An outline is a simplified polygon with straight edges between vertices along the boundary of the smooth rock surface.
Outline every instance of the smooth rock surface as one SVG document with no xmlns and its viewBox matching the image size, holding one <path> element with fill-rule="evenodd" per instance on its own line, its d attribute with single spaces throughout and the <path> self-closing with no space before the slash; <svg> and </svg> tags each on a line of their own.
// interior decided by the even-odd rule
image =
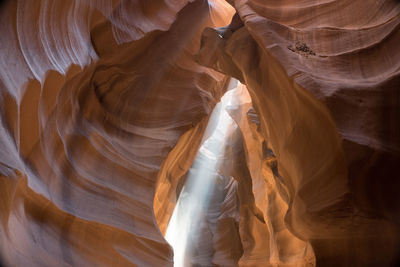
<svg viewBox="0 0 400 267">
<path fill-rule="evenodd" d="M 229 136 L 229 145 L 223 156 L 225 164 L 214 176 L 219 177 L 217 189 L 212 193 L 209 211 L 198 216 L 202 233 L 194 237 L 192 263 L 197 266 L 396 266 L 400 261 L 400 185 L 398 166 L 400 162 L 400 31 L 400 2 L 393 0 L 288 0 L 274 1 L 252 0 L 36 0 L 9 0 L 0 5 L 0 266 L 173 266 L 173 250 L 163 237 L 178 198 L 202 141 L 210 134 L 206 128 L 212 110 L 226 91 L 233 89 L 231 76 L 241 82 L 228 111 L 238 127 Z"/>
</svg>

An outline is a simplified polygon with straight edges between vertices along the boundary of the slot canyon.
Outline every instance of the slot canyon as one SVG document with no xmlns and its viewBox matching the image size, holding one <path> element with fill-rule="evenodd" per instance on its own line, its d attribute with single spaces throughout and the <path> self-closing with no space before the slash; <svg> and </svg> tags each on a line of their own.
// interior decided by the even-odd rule
<svg viewBox="0 0 400 267">
<path fill-rule="evenodd" d="M 0 5 L 0 267 L 61 267 L 65 266 L 144 267 L 292 267 L 296 266 L 373 267 L 400 266 L 400 170 L 400 75 L 400 1 L 394 0 L 7 0 Z"/>
</svg>

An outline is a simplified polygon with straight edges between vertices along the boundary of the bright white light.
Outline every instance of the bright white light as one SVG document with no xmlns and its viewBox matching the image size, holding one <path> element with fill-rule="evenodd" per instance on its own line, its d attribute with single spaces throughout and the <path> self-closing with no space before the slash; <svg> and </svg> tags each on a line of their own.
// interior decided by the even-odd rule
<svg viewBox="0 0 400 267">
<path fill-rule="evenodd" d="M 205 141 L 204 139 L 196 157 L 192 168 L 189 172 L 186 182 L 179 197 L 168 226 L 165 237 L 174 250 L 174 267 L 182 267 L 190 265 L 186 256 L 189 243 L 195 241 L 189 237 L 193 237 L 198 229 L 198 223 L 205 207 L 207 207 L 210 193 L 212 192 L 216 182 L 216 174 L 219 169 L 225 148 L 226 139 L 229 135 L 229 133 L 235 126 L 233 121 L 226 111 L 226 107 L 230 105 L 232 98 L 233 90 L 226 93 L 222 98 L 220 103 L 218 103 L 212 113 L 207 127 L 205 136 L 209 136 Z M 236 86 L 238 82 L 235 80 L 231 82 L 231 87 Z M 210 135 L 206 134 L 212 131 Z"/>
</svg>

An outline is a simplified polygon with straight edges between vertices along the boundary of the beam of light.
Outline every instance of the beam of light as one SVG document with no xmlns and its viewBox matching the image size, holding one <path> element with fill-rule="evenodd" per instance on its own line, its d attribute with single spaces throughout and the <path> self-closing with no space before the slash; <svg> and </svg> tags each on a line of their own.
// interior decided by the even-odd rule
<svg viewBox="0 0 400 267">
<path fill-rule="evenodd" d="M 173 248 L 174 252 L 174 267 L 191 266 L 188 251 L 192 242 L 197 242 L 193 238 L 198 230 L 200 223 L 201 217 L 208 205 L 209 196 L 213 191 L 216 181 L 216 177 L 220 167 L 224 152 L 227 138 L 230 132 L 235 126 L 233 121 L 226 111 L 226 107 L 229 106 L 232 100 L 233 90 L 229 90 L 221 99 L 221 102 L 217 104 L 212 113 L 205 132 L 206 140 L 203 139 L 202 144 L 197 154 L 192 167 L 189 172 L 187 179 L 177 202 L 166 231 L 165 238 Z M 238 82 L 232 79 L 230 87 L 236 87 Z"/>
</svg>

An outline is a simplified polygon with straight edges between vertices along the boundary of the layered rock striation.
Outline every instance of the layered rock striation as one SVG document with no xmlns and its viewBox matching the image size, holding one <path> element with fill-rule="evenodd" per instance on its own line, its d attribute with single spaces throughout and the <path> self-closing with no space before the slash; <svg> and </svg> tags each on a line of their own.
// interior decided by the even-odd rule
<svg viewBox="0 0 400 267">
<path fill-rule="evenodd" d="M 311 241 L 319 265 L 358 265 L 362 266 L 393 265 L 398 261 L 399 238 L 398 217 L 398 183 L 396 165 L 399 161 L 398 106 L 399 79 L 397 63 L 393 60 L 398 51 L 394 44 L 399 36 L 399 5 L 394 1 L 324 1 L 285 1 L 281 4 L 258 1 L 231 1 L 237 12 L 230 26 L 218 29 L 207 29 L 203 36 L 203 45 L 199 53 L 199 60 L 203 64 L 239 79 L 247 86 L 255 109 L 259 115 L 261 132 L 268 147 L 272 149 L 277 159 L 279 174 L 288 190 L 289 198 L 289 208 L 285 216 L 286 226 L 299 238 Z"/>
<path fill-rule="evenodd" d="M 400 160 L 400 115 L 399 44 L 400 4 L 395 0 L 316 1 L 206 0 L 184 1 L 160 0 L 144 1 L 109 0 L 39 1 L 20 0 L 5 2 L 0 9 L 0 103 L 0 264 L 9 266 L 173 266 L 173 251 L 163 237 L 183 184 L 203 138 L 211 111 L 230 86 L 231 76 L 242 83 L 228 112 L 237 125 L 225 154 L 224 179 L 216 191 L 212 203 L 218 215 L 202 226 L 214 229 L 196 243 L 198 261 L 220 266 L 394 266 L 399 263 L 400 247 L 399 177 L 397 167 Z"/>
</svg>

